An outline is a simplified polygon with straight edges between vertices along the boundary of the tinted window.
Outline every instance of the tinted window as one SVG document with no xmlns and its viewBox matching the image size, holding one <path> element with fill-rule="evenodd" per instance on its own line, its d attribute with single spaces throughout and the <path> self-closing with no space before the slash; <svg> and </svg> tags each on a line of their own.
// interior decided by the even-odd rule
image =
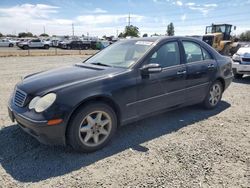
<svg viewBox="0 0 250 188">
<path fill-rule="evenodd" d="M 178 65 L 180 64 L 180 56 L 178 44 L 177 42 L 168 42 L 162 46 L 151 56 L 150 61 L 149 63 L 153 63 L 160 64 L 162 68 L 176 65 Z"/>
<path fill-rule="evenodd" d="M 184 41 L 183 44 L 185 52 L 187 64 L 188 63 L 199 61 L 202 61 L 203 59 L 203 57 L 201 49 L 199 45 L 193 42 L 190 42 Z"/>
<path fill-rule="evenodd" d="M 208 51 L 203 48 L 202 47 L 203 57 L 204 60 L 213 59 L 209 53 L 208 52 Z"/>
</svg>

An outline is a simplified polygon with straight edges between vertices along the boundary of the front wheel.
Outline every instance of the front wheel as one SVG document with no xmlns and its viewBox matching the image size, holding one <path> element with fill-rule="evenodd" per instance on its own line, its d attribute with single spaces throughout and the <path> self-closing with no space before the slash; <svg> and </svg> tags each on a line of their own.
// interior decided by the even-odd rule
<svg viewBox="0 0 250 188">
<path fill-rule="evenodd" d="M 109 142 L 115 133 L 117 126 L 117 118 L 115 113 L 112 108 L 104 103 L 93 103 L 95 104 L 90 104 L 78 110 L 74 115 L 72 120 L 69 125 L 67 132 L 67 138 L 70 145 L 76 150 L 83 152 L 92 152 L 102 148 Z"/>
<path fill-rule="evenodd" d="M 222 85 L 220 81 L 215 81 L 210 87 L 206 97 L 203 103 L 205 107 L 205 108 L 210 109 L 215 108 L 218 104 L 220 101 L 222 97 L 223 89 Z"/>
</svg>

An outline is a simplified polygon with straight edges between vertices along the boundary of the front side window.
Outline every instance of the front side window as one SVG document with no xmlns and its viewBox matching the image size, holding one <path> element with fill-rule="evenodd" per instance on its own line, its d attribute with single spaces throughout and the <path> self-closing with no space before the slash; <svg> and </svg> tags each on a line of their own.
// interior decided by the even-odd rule
<svg viewBox="0 0 250 188">
<path fill-rule="evenodd" d="M 115 43 L 106 48 L 95 55 L 89 59 L 84 62 L 86 63 L 104 65 L 108 66 L 117 67 L 128 68 L 136 63 L 136 61 L 142 57 L 149 49 L 152 45 L 154 43 L 150 41 L 146 41 L 126 40 L 128 41 L 123 41 Z"/>
<path fill-rule="evenodd" d="M 168 42 L 160 47 L 151 57 L 149 61 L 149 63 L 151 63 L 160 64 L 162 68 L 167 67 L 173 66 L 175 65 L 179 65 L 180 63 L 180 56 L 178 44 L 177 42 Z"/>
<path fill-rule="evenodd" d="M 189 63 L 200 61 L 204 60 L 203 59 L 203 56 L 202 51 L 199 45 L 193 42 L 183 41 L 184 51 L 185 49 L 186 62 Z"/>
</svg>

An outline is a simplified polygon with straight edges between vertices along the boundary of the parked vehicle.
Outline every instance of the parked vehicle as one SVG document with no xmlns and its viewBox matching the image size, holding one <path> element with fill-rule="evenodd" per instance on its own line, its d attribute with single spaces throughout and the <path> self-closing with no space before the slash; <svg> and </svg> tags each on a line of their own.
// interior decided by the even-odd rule
<svg viewBox="0 0 250 188">
<path fill-rule="evenodd" d="M 17 46 L 22 49 L 26 50 L 32 48 L 38 48 L 49 49 L 50 47 L 50 42 L 46 41 L 43 41 L 39 39 L 32 39 L 32 40 L 21 42 L 18 43 Z"/>
<path fill-rule="evenodd" d="M 75 40 L 71 41 L 66 41 L 59 43 L 59 47 L 65 49 L 76 49 L 80 50 L 82 49 L 86 50 L 90 48 L 91 46 L 91 45 L 90 41 L 86 41 Z"/>
<path fill-rule="evenodd" d="M 232 80 L 232 58 L 222 56 L 214 49 L 202 41 L 193 38 L 183 37 L 165 37 L 159 38 L 153 37 L 151 38 L 139 38 L 120 41 L 111 45 L 83 62 L 72 66 L 62 67 L 48 71 L 29 75 L 16 85 L 15 90 L 9 102 L 9 114 L 12 121 L 16 120 L 20 127 L 43 143 L 56 144 L 69 144 L 76 150 L 87 152 L 95 151 L 105 146 L 114 135 L 118 126 L 124 125 L 149 116 L 154 113 L 178 108 L 199 103 L 210 109 L 217 107 L 225 90 L 230 84 Z"/>
<path fill-rule="evenodd" d="M 0 47 L 13 47 L 15 43 L 7 39 L 0 39 Z"/>
<path fill-rule="evenodd" d="M 233 55 L 232 60 L 233 58 L 233 63 L 232 67 L 234 75 L 235 78 L 238 79 L 242 78 L 244 74 L 246 74 L 250 75 L 250 46 L 246 47 L 242 47 Z"/>
<path fill-rule="evenodd" d="M 226 56 L 233 55 L 240 47 L 238 41 L 239 40 L 231 35 L 232 29 L 232 28 L 236 29 L 236 26 L 233 27 L 231 24 L 212 24 L 211 26 L 207 26 L 205 35 L 204 35 L 202 40 L 214 48 L 223 55 L 228 55 Z"/>
</svg>

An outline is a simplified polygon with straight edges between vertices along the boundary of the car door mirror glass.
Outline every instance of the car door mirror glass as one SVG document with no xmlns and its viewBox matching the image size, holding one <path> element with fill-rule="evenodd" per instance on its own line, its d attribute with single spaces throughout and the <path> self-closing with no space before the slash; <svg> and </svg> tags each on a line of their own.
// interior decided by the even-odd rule
<svg viewBox="0 0 250 188">
<path fill-rule="evenodd" d="M 158 64 L 149 64 L 145 65 L 140 69 L 142 74 L 147 75 L 155 73 L 158 73 L 162 71 L 162 67 Z"/>
</svg>

